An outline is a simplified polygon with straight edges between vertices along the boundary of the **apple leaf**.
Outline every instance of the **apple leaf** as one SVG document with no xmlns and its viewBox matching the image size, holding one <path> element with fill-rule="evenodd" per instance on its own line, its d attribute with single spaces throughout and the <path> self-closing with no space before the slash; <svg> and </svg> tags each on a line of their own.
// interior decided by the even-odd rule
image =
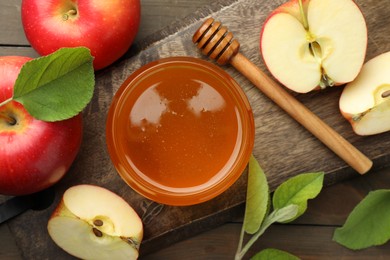
<svg viewBox="0 0 390 260">
<path fill-rule="evenodd" d="M 271 205 L 271 200 L 266 176 L 253 155 L 252 155 L 249 161 L 249 167 L 246 204 L 244 219 L 241 231 L 237 250 L 235 256 L 237 260 L 243 259 L 244 256 L 261 235 L 274 223 L 284 223 L 289 222 L 297 218 L 304 213 L 307 207 L 307 200 L 316 197 L 322 189 L 324 174 L 323 172 L 301 174 L 289 179 L 280 185 L 276 190 L 272 200 L 274 211 L 270 212 Z M 283 251 L 273 250 L 265 250 L 256 255 L 253 259 L 278 259 L 295 260 L 300 259 Z M 252 235 L 245 245 L 243 244 L 245 233 Z"/>
<path fill-rule="evenodd" d="M 269 201 L 269 189 L 267 181 L 266 176 L 260 166 L 256 159 L 252 155 L 249 162 L 249 168 L 248 179 L 247 192 L 246 205 L 243 225 L 246 232 L 250 234 L 253 234 L 258 231 L 267 212 Z"/>
<path fill-rule="evenodd" d="M 299 206 L 294 204 L 290 204 L 284 207 L 275 209 L 272 213 L 268 215 L 264 222 L 264 227 L 268 227 L 272 224 L 277 222 L 281 223 L 286 222 L 291 219 L 296 218 L 297 215 L 299 210 Z"/>
<path fill-rule="evenodd" d="M 13 96 L 12 99 L 22 104 L 25 108 L 34 118 L 45 121 L 58 121 L 67 119 L 76 115 L 82 111 L 90 101 L 92 97 L 95 83 L 93 64 L 93 59 L 88 48 L 81 47 L 75 48 L 62 48 L 55 52 L 49 55 L 37 58 L 28 62 L 23 66 L 15 83 Z"/>
<path fill-rule="evenodd" d="M 356 250 L 384 244 L 390 239 L 390 190 L 375 190 L 377 191 L 370 192 L 353 210 L 348 217 L 345 224 L 341 228 L 337 228 L 334 233 L 333 240 L 350 249 Z"/>
<path fill-rule="evenodd" d="M 287 252 L 281 250 L 270 248 L 269 249 L 265 249 L 261 251 L 252 257 L 251 260 L 298 260 L 301 259 Z"/>
<path fill-rule="evenodd" d="M 287 219 L 281 222 L 288 222 L 292 221 L 302 215 L 306 211 L 307 207 L 307 201 L 316 197 L 320 192 L 322 188 L 323 184 L 324 175 L 323 171 L 318 173 L 308 173 L 300 174 L 287 180 L 287 181 L 281 184 L 275 191 L 273 197 L 273 208 L 278 209 L 283 208 L 289 205 L 293 204 L 298 206 L 298 212 L 296 216 L 290 219 Z"/>
</svg>

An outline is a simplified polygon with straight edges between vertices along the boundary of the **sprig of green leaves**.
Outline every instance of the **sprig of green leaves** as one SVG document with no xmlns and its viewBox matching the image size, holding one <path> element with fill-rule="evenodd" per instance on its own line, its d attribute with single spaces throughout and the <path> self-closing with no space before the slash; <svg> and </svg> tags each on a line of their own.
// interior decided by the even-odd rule
<svg viewBox="0 0 390 260">
<path fill-rule="evenodd" d="M 322 189 L 324 174 L 323 172 L 313 173 L 303 173 L 291 178 L 279 186 L 275 191 L 272 198 L 272 206 L 271 203 L 271 197 L 265 173 L 264 173 L 256 159 L 252 156 L 249 162 L 249 167 L 246 204 L 244 220 L 235 259 L 242 259 L 249 249 L 265 231 L 266 229 L 274 223 L 285 223 L 293 221 L 304 213 L 307 208 L 307 201 L 316 197 Z M 272 255 L 273 259 L 299 259 L 281 250 L 272 250 L 270 251 L 263 251 L 255 255 L 254 259 L 258 260 L 263 259 L 272 259 L 268 257 Z M 252 235 L 249 240 L 243 247 L 243 243 L 245 234 Z"/>
<path fill-rule="evenodd" d="M 24 64 L 16 80 L 12 97 L 4 102 L 0 104 L 0 106 L 5 104 L 13 100 L 22 104 L 25 108 L 34 118 L 45 121 L 58 121 L 70 118 L 81 112 L 92 99 L 95 82 L 95 78 L 93 66 L 93 58 L 90 53 L 90 50 L 84 47 L 78 47 L 76 48 L 62 48 L 51 54 L 34 59 Z"/>
</svg>

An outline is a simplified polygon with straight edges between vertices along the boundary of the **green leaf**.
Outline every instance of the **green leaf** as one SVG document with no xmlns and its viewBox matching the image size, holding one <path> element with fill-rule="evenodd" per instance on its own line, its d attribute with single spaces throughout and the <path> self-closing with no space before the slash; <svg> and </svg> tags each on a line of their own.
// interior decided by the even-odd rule
<svg viewBox="0 0 390 260">
<path fill-rule="evenodd" d="M 243 223 L 245 232 L 252 234 L 256 233 L 259 229 L 267 212 L 269 201 L 269 189 L 267 181 L 266 176 L 254 156 L 252 155 L 249 162 L 249 166 L 248 181 L 247 190 L 246 205 L 244 219 Z"/>
<path fill-rule="evenodd" d="M 292 204 L 290 204 L 282 208 L 275 209 L 267 218 L 264 224 L 265 227 L 267 227 L 276 222 L 285 222 L 297 216 L 299 209 L 298 205 Z"/>
<path fill-rule="evenodd" d="M 373 246 L 381 245 L 387 242 L 390 238 L 390 190 L 378 190 L 369 193 L 353 210 L 348 217 L 345 224 L 341 228 L 337 228 L 334 233 L 333 240 L 350 249 L 358 250 Z"/>
<path fill-rule="evenodd" d="M 45 121 L 56 121 L 68 119 L 80 113 L 90 101 L 92 97 L 95 83 L 94 79 L 93 58 L 90 53 L 89 49 L 82 47 L 76 48 L 63 48 L 49 55 L 45 56 L 29 61 L 23 66 L 15 83 L 14 89 L 13 100 L 23 104 L 26 109 L 31 115 L 37 119 Z"/>
<path fill-rule="evenodd" d="M 276 209 L 282 208 L 287 206 L 293 204 L 298 206 L 298 213 L 295 217 L 291 219 L 287 219 L 282 222 L 289 222 L 299 217 L 306 211 L 307 207 L 307 201 L 314 198 L 318 195 L 322 188 L 323 184 L 324 172 L 320 172 L 318 173 L 307 173 L 298 175 L 288 180 L 280 185 L 275 191 L 273 197 L 273 207 Z"/>
<path fill-rule="evenodd" d="M 281 250 L 269 248 L 270 249 L 265 249 L 255 255 L 250 259 L 252 260 L 297 260 L 301 259 L 287 252 Z"/>
</svg>

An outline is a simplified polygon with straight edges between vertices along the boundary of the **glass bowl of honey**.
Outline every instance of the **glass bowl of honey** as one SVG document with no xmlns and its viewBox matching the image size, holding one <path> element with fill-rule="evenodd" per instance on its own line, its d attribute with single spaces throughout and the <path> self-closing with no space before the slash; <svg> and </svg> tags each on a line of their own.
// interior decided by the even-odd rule
<svg viewBox="0 0 390 260">
<path fill-rule="evenodd" d="M 131 188 L 146 198 L 163 204 L 180 206 L 198 204 L 209 200 L 224 192 L 239 178 L 245 169 L 251 155 L 254 143 L 254 122 L 251 107 L 244 92 L 232 77 L 221 68 L 209 62 L 194 57 L 172 57 L 158 60 L 143 66 L 130 75 L 120 87 L 114 97 L 107 116 L 106 139 L 110 157 L 118 173 Z"/>
</svg>

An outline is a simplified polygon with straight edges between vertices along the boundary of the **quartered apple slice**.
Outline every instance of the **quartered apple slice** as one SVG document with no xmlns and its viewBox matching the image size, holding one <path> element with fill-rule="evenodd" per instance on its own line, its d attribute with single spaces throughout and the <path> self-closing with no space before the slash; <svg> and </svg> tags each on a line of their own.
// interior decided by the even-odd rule
<svg viewBox="0 0 390 260">
<path fill-rule="evenodd" d="M 104 188 L 91 185 L 78 185 L 70 188 L 65 192 L 61 201 L 48 222 L 48 231 L 50 236 L 57 245 L 70 254 L 79 258 L 86 259 L 137 259 L 139 247 L 143 236 L 143 227 L 142 222 L 138 215 L 128 203 L 116 194 Z"/>
<path fill-rule="evenodd" d="M 366 63 L 363 67 L 357 78 L 352 82 L 346 85 L 340 98 L 339 104 L 340 110 L 343 115 L 351 124 L 355 132 L 360 135 L 371 135 L 385 132 L 390 130 L 390 51 L 377 56 Z"/>
<path fill-rule="evenodd" d="M 365 20 L 358 6 L 351 0 L 291 0 L 273 11 L 265 22 L 261 35 L 261 50 L 265 64 L 274 77 L 281 83 L 295 92 L 306 93 L 319 87 L 324 88 L 328 86 L 339 85 L 352 81 L 358 74 L 363 64 L 367 46 L 367 30 Z"/>
</svg>

